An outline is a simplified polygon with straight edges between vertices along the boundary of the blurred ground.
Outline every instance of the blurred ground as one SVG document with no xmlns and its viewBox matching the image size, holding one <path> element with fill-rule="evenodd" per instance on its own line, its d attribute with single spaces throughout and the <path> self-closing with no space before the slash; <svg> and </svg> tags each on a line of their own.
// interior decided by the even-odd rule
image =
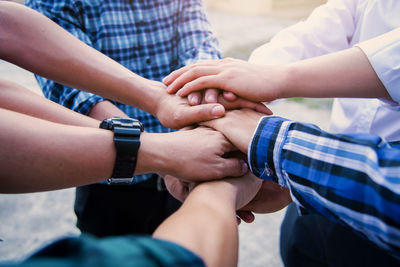
<svg viewBox="0 0 400 267">
<path fill-rule="evenodd" d="M 0 195 L 0 216 L 1 220 L 0 229 L 0 261 L 22 259 L 39 247 L 56 238 L 61 236 L 78 234 L 80 232 L 74 227 L 75 219 L 73 209 L 74 189 L 69 189 L 51 192 L 16 195 Z M 270 39 L 279 30 L 299 20 L 299 17 L 287 16 L 242 16 L 213 11 L 209 11 L 209 17 L 214 27 L 215 33 L 219 38 L 222 50 L 226 56 L 247 59 L 251 50 Z M 282 266 L 279 254 L 279 227 L 285 211 L 267 215 L 257 215 L 255 223 L 247 225 L 243 223 L 240 227 L 240 252 L 239 266 L 245 267 L 254 266 Z M 300 102 L 288 101 L 281 101 L 270 106 L 275 114 L 297 120 L 314 123 L 326 129 L 329 121 L 329 102 L 307 101 L 300 100 Z M 40 93 L 32 74 L 10 64 L 0 61 L 0 77 L 14 81 Z"/>
</svg>

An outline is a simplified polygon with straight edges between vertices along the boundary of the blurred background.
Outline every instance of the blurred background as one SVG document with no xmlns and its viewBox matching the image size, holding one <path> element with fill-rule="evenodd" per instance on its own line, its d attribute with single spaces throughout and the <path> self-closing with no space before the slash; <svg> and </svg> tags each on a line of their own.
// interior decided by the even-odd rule
<svg viewBox="0 0 400 267">
<path fill-rule="evenodd" d="M 35 250 L 54 239 L 63 236 L 80 234 L 75 225 L 75 216 L 73 212 L 74 189 L 32 194 L 8 195 L 0 194 L 0 262 L 23 259 Z M 325 0 L 204 0 L 207 10 L 208 17 L 219 40 L 222 52 L 227 56 L 246 60 L 255 48 L 269 41 L 278 31 L 299 21 L 306 18 L 316 6 L 323 4 Z M 243 267 L 260 266 L 282 266 L 279 254 L 279 227 L 284 214 L 284 210 L 276 213 L 265 215 L 256 215 L 256 221 L 251 224 L 241 224 L 239 228 L 240 238 L 239 266 Z M 292 119 L 316 124 L 326 130 L 330 119 L 331 99 L 313 99 L 295 98 L 281 101 L 269 105 L 275 114 Z M 0 60 L 0 77 L 14 81 L 40 94 L 42 94 L 32 74 L 13 65 Z M 17 0 L 13 2 L 24 3 L 20 0 Z"/>
</svg>

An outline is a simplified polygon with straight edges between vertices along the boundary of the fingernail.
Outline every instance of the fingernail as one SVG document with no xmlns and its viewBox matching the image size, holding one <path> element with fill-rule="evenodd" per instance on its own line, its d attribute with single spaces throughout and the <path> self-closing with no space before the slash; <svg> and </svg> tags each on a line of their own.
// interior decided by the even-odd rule
<svg viewBox="0 0 400 267">
<path fill-rule="evenodd" d="M 242 161 L 241 164 L 242 162 L 242 172 L 245 173 L 249 170 L 248 165 L 246 162 Z"/>
<path fill-rule="evenodd" d="M 163 83 L 167 84 L 170 80 L 169 76 L 165 77 L 162 81 L 163 81 Z"/>
<path fill-rule="evenodd" d="M 207 102 L 210 103 L 216 103 L 217 101 L 216 97 L 214 96 L 216 95 L 207 95 Z"/>
<path fill-rule="evenodd" d="M 190 100 L 190 101 L 192 105 L 196 105 L 199 104 L 199 98 L 196 94 L 195 96 L 192 96 Z"/>
<path fill-rule="evenodd" d="M 182 90 L 178 90 L 176 93 L 176 95 L 181 96 L 182 96 Z"/>
<path fill-rule="evenodd" d="M 216 117 L 220 117 L 224 115 L 225 111 L 224 107 L 222 105 L 218 105 L 214 107 L 213 107 L 211 111 L 211 113 L 214 117 L 218 118 Z"/>
</svg>

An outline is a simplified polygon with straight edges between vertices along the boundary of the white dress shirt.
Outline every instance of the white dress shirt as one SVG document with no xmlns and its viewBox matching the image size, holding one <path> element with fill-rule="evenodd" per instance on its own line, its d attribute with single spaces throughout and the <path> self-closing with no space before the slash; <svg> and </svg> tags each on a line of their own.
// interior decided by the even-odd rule
<svg viewBox="0 0 400 267">
<path fill-rule="evenodd" d="M 396 0 L 329 0 L 327 3 L 315 9 L 308 19 L 281 31 L 268 43 L 256 49 L 252 54 L 249 61 L 254 63 L 270 65 L 287 63 L 334 52 L 352 47 L 356 45 L 364 51 L 375 71 L 392 97 L 396 102 L 383 101 L 376 99 L 335 99 L 333 107 L 330 131 L 344 133 L 349 132 L 358 133 L 367 132 L 379 135 L 390 141 L 400 140 L 400 90 L 400 36 L 393 38 L 387 38 L 378 42 L 364 42 L 400 27 L 400 1 Z"/>
</svg>

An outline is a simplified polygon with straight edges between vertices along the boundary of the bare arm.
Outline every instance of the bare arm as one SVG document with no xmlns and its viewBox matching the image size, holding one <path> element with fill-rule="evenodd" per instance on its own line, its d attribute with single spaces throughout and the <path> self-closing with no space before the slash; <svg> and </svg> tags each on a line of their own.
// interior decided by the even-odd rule
<svg viewBox="0 0 400 267">
<path fill-rule="evenodd" d="M 96 128 L 73 126 L 54 123 L 4 109 L 0 109 L 2 120 L 0 135 L 2 142 L 2 148 L 0 152 L 0 165 L 1 171 L 0 186 L 2 193 L 17 193 L 43 191 L 71 187 L 98 182 L 110 178 L 115 160 L 115 153 L 113 141 L 113 132 Z"/>
<path fill-rule="evenodd" d="M 0 187 L 2 192 L 31 192 L 57 189 L 87 184 L 101 181 L 110 178 L 115 160 L 115 154 L 112 132 L 98 129 L 99 121 L 69 110 L 10 82 L 0 82 L 0 114 L 4 119 L 0 127 L 2 148 L 0 152 L 0 164 L 1 174 Z M 247 172 L 248 168 L 242 160 L 231 158 L 225 158 L 224 154 L 231 151 L 235 148 L 227 141 L 221 133 L 205 128 L 194 129 L 194 130 L 160 134 L 143 133 L 141 137 L 141 146 L 139 150 L 136 174 L 155 172 L 174 175 L 185 179 L 198 180 L 216 179 L 228 176 L 240 176 Z"/>
<path fill-rule="evenodd" d="M 172 93 L 176 92 L 182 97 L 192 92 L 212 87 L 232 92 L 242 97 L 255 101 L 270 101 L 281 98 L 294 97 L 348 97 L 381 98 L 392 99 L 377 75 L 363 51 L 358 46 L 346 50 L 289 64 L 277 66 L 266 66 L 253 64 L 238 60 L 228 59 L 200 63 L 180 69 L 173 73 L 163 81 L 169 85 L 168 91 Z M 400 28 L 370 41 L 375 42 L 381 38 L 385 38 L 389 35 L 396 36 L 400 35 Z"/>
<path fill-rule="evenodd" d="M 133 73 L 116 62 L 80 41 L 46 17 L 24 6 L 2 1 L 0 5 L 0 57 L 10 62 L 20 66 L 40 75 L 75 88 L 96 93 L 105 97 L 136 106 L 147 111 L 152 111 L 151 107 L 157 100 L 154 93 L 150 90 L 140 90 L 141 87 L 146 86 L 147 80 Z M 141 96 L 142 102 L 134 94 Z"/>
<path fill-rule="evenodd" d="M 99 121 L 72 111 L 42 97 L 15 83 L 0 79 L 0 108 L 2 108 L 10 110 L 46 120 L 63 124 L 99 128 Z"/>
<path fill-rule="evenodd" d="M 0 1 L 0 58 L 4 59 L 45 77 L 68 86 L 100 95 L 106 98 L 137 107 L 156 116 L 164 126 L 171 128 L 181 128 L 188 125 L 222 116 L 225 111 L 221 104 L 210 104 L 191 107 L 186 100 L 175 96 L 168 95 L 163 84 L 145 79 L 133 73 L 113 60 L 81 42 L 49 19 L 38 13 L 21 5 L 4 1 Z M 109 110 L 102 110 L 100 114 L 106 114 Z M 256 106 L 261 104 L 252 104 Z"/>
<path fill-rule="evenodd" d="M 242 207 L 252 199 L 260 187 L 262 181 L 249 174 L 240 178 L 203 183 L 199 185 L 191 192 L 181 208 L 158 227 L 153 236 L 156 238 L 165 239 L 177 243 L 199 255 L 205 262 L 207 266 L 236 266 L 238 254 L 238 234 L 236 216 L 236 210 Z"/>
</svg>

